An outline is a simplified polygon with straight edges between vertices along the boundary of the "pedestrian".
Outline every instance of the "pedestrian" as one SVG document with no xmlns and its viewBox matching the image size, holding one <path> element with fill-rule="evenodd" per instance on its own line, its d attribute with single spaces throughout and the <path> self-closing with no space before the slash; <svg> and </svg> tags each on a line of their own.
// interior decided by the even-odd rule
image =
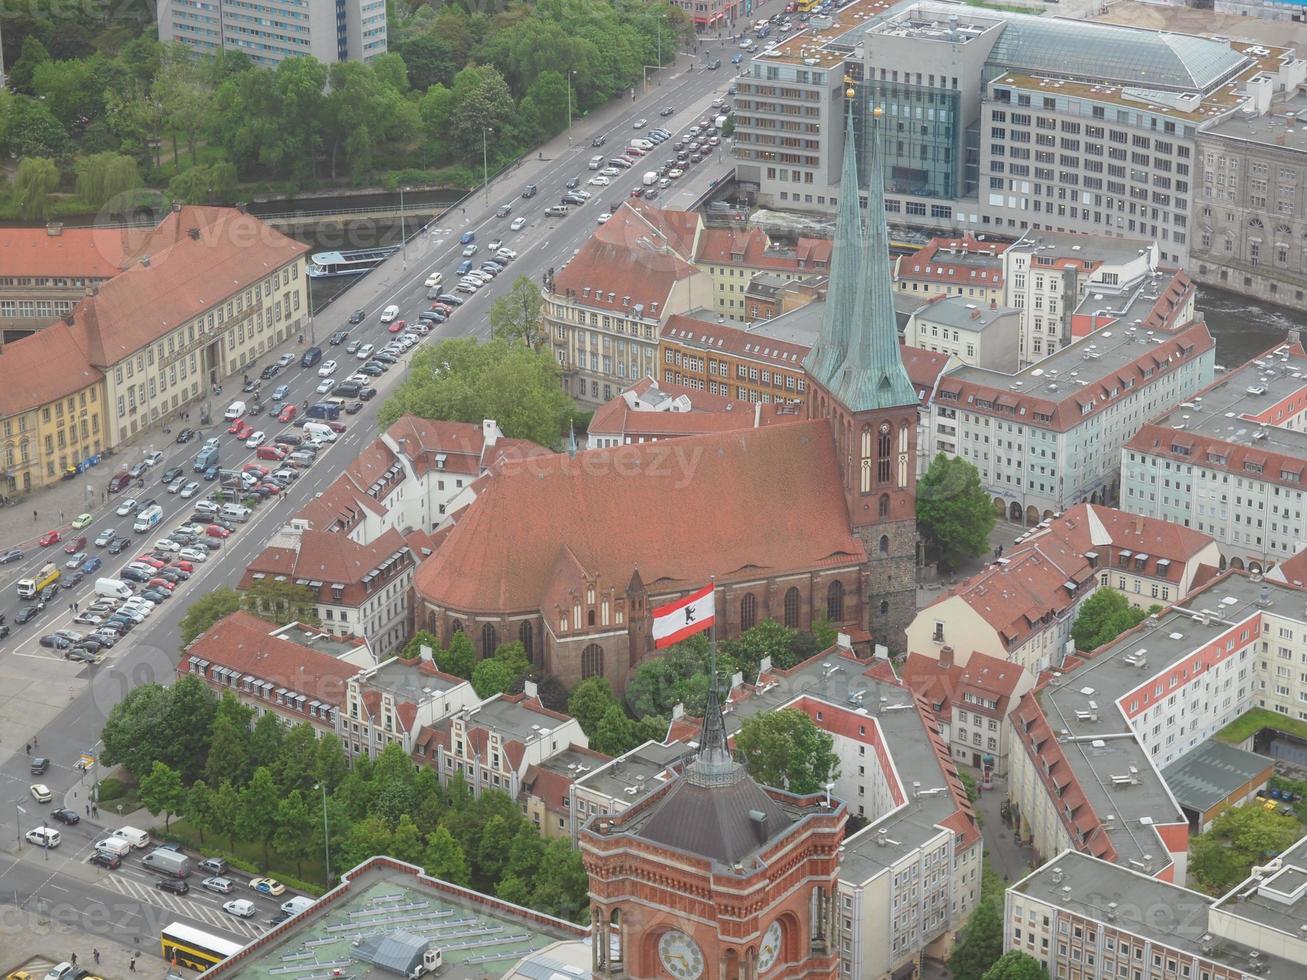
<svg viewBox="0 0 1307 980">
<path fill-rule="evenodd" d="M 26 754 L 30 756 L 32 747 L 30 741 L 25 744 L 25 748 Z"/>
<path fill-rule="evenodd" d="M 85 807 L 86 816 L 90 818 L 91 812 L 91 807 L 89 803 Z M 98 953 L 96 956 L 96 962 L 98 962 Z"/>
<path fill-rule="evenodd" d="M 95 964 L 100 964 L 100 953 L 98 948 L 93 948 L 93 960 Z"/>
<path fill-rule="evenodd" d="M 60 522 L 62 523 L 65 519 L 64 511 L 61 510 L 59 513 Z"/>
<path fill-rule="evenodd" d="M 92 816 L 98 818 L 98 803 L 92 803 Z"/>
<path fill-rule="evenodd" d="M 75 952 L 71 954 L 70 959 L 71 964 L 75 966 L 77 962 L 77 955 Z"/>
<path fill-rule="evenodd" d="M 34 523 L 35 523 L 39 520 L 38 513 L 36 509 L 33 510 L 33 515 Z"/>
<path fill-rule="evenodd" d="M 74 601 L 73 606 L 74 613 L 78 613 L 80 610 L 79 605 L 79 601 Z"/>
<path fill-rule="evenodd" d="M 133 954 L 130 960 L 129 965 L 129 972 L 136 972 L 136 954 Z"/>
<path fill-rule="evenodd" d="M 39 737 L 34 735 L 32 738 L 32 744 L 34 748 L 39 748 Z"/>
</svg>

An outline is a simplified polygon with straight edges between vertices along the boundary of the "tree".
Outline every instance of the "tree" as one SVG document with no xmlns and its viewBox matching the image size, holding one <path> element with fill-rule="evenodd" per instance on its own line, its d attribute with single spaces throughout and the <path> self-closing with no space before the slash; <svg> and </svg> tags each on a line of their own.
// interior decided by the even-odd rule
<svg viewBox="0 0 1307 980">
<path fill-rule="evenodd" d="M 277 831 L 280 795 L 268 767 L 259 767 L 254 772 L 248 784 L 240 790 L 236 827 L 238 833 L 243 839 L 260 841 L 263 846 L 264 864 L 269 862 L 269 847 Z"/>
<path fill-rule="evenodd" d="M 313 769 L 313 778 L 319 785 L 324 786 L 329 794 L 334 793 L 345 777 L 349 770 L 342 746 L 337 736 L 333 733 L 327 733 L 318 740 Z"/>
<path fill-rule="evenodd" d="M 1072 627 L 1072 636 L 1078 650 L 1088 652 L 1094 650 L 1140 623 L 1147 615 L 1145 610 L 1131 605 L 1123 593 L 1108 587 L 1101 587 L 1082 604 Z"/>
<path fill-rule="evenodd" d="M 59 182 L 59 171 L 53 160 L 41 157 L 24 157 L 19 163 L 15 177 L 13 195 L 19 206 L 19 214 L 27 220 L 46 219 L 49 215 L 51 206 L 50 195 L 57 187 Z"/>
<path fill-rule="evenodd" d="M 241 608 L 241 593 L 226 587 L 219 587 L 197 598 L 188 608 L 179 625 L 179 631 L 183 647 L 187 646 L 220 619 Z"/>
<path fill-rule="evenodd" d="M 213 794 L 204 780 L 195 780 L 188 792 L 184 812 L 185 819 L 196 831 L 199 836 L 199 843 L 203 845 L 206 831 L 213 829 L 214 809 Z"/>
<path fill-rule="evenodd" d="M 916 515 L 918 527 L 932 551 L 941 570 L 953 570 L 963 559 L 983 554 L 989 549 L 988 536 L 997 520 L 992 502 L 981 484 L 978 471 L 969 461 L 959 457 L 950 458 L 941 452 L 932 462 L 926 474 L 917 482 Z"/>
<path fill-rule="evenodd" d="M 183 782 L 189 785 L 204 771 L 209 749 L 209 735 L 219 702 L 214 693 L 198 676 L 187 674 L 178 679 L 171 687 L 164 690 L 161 706 L 162 710 L 157 736 L 162 739 L 164 747 L 161 758 L 180 772 Z"/>
<path fill-rule="evenodd" d="M 299 790 L 306 793 L 314 788 L 315 780 L 314 770 L 317 750 L 317 738 L 312 725 L 307 722 L 299 722 L 286 731 L 282 739 L 279 757 L 274 772 L 280 789 L 285 793 Z"/>
<path fill-rule="evenodd" d="M 498 339 L 479 345 L 475 338 L 451 338 L 415 353 L 407 378 L 382 408 L 381 424 L 388 425 L 401 416 L 410 413 L 426 419 L 477 422 L 490 417 L 496 419 L 506 436 L 548 446 L 557 445 L 574 408 L 571 398 L 563 391 L 559 366 L 547 350 L 538 352 Z"/>
<path fill-rule="evenodd" d="M 102 733 L 103 746 L 101 762 L 107 767 L 122 765 L 139 780 L 152 770 L 154 762 L 163 757 L 167 750 L 163 722 L 165 714 L 165 690 L 160 684 L 144 684 L 129 691 L 123 699 L 111 708 Z"/>
<path fill-rule="evenodd" d="M 628 681 L 625 694 L 630 712 L 638 719 L 650 715 L 670 716 L 675 705 L 682 703 L 689 714 L 700 714 L 704 707 L 709 681 L 710 647 L 706 634 L 698 634 L 666 650 L 663 656 L 643 662 Z M 730 656 L 720 655 L 718 659 L 718 678 L 729 677 L 737 670 Z"/>
<path fill-rule="evenodd" d="M 237 184 L 237 174 L 235 166 L 231 162 L 221 161 L 208 165 L 192 166 L 173 177 L 169 182 L 169 194 L 184 203 L 199 204 L 230 201 L 234 196 Z"/>
<path fill-rule="evenodd" d="M 539 864 L 539 870 L 534 880 L 530 905 L 537 911 L 578 922 L 588 905 L 588 878 L 578 849 L 572 847 L 569 839 L 561 837 L 552 839 L 547 843 Z"/>
<path fill-rule="evenodd" d="M 405 659 L 414 660 L 419 658 L 423 646 L 429 648 L 433 655 L 441 649 L 438 639 L 431 633 L 425 630 L 418 630 L 401 651 L 399 656 Z"/>
<path fill-rule="evenodd" d="M 598 724 L 593 735 L 589 736 L 589 745 L 594 750 L 612 756 L 618 756 L 640 744 L 639 731 L 634 721 L 630 719 L 620 705 L 614 703 L 605 712 Z"/>
<path fill-rule="evenodd" d="M 436 655 L 436 662 L 439 669 L 446 673 L 467 679 L 471 678 L 476 659 L 475 650 L 470 639 L 465 632 L 460 630 L 454 633 L 447 648 Z"/>
<path fill-rule="evenodd" d="M 423 866 L 429 875 L 452 883 L 467 886 L 470 882 L 470 874 L 463 850 L 447 828 L 438 827 L 427 836 L 423 862 Z"/>
<path fill-rule="evenodd" d="M 1001 901 L 987 899 L 981 901 L 973 911 L 960 940 L 950 955 L 948 966 L 955 980 L 981 980 L 985 972 L 998 961 L 1002 953 L 1003 935 L 1000 907 Z"/>
<path fill-rule="evenodd" d="M 206 778 L 210 785 L 220 785 L 226 781 L 236 786 L 243 786 L 248 778 L 251 770 L 250 723 L 252 711 L 239 703 L 231 692 L 225 692 L 218 706 L 211 730 L 210 748 L 205 771 Z"/>
<path fill-rule="evenodd" d="M 982 980 L 1049 980 L 1049 974 L 1039 961 L 1020 950 L 1013 949 L 1006 952 L 982 975 Z"/>
<path fill-rule="evenodd" d="M 179 44 L 167 49 L 153 84 L 153 93 L 161 104 L 168 124 L 173 133 L 174 162 L 180 166 L 176 145 L 176 133 L 185 135 L 192 168 L 197 164 L 197 146 L 213 97 L 213 91 L 203 65 L 186 49 Z"/>
<path fill-rule="evenodd" d="M 520 110 L 524 113 L 530 113 L 537 123 L 540 136 L 546 139 L 563 131 L 568 123 L 569 93 L 566 77 L 558 71 L 550 70 L 541 73 L 530 86 L 522 100 Z"/>
<path fill-rule="evenodd" d="M 295 863 L 297 877 L 302 877 L 303 861 L 313 843 L 313 834 L 317 824 L 316 814 L 312 812 L 299 790 L 293 790 L 280 801 L 277 806 L 273 839 L 278 850 L 283 856 Z"/>
<path fill-rule="evenodd" d="M 595 676 L 580 681 L 573 690 L 567 704 L 567 713 L 576 719 L 587 736 L 593 736 L 600 722 L 610 707 L 620 707 L 620 703 L 613 692 L 609 681 L 603 677 Z"/>
<path fill-rule="evenodd" d="M 249 740 L 251 764 L 256 767 L 264 766 L 270 768 L 277 765 L 281 757 L 285 730 L 277 715 L 270 712 L 266 712 L 256 720 Z"/>
<path fill-rule="evenodd" d="M 18 59 L 12 62 L 6 79 L 16 92 L 34 94 L 34 78 L 39 67 L 50 62 L 49 51 L 36 35 L 28 35 L 22 42 L 21 53 Z"/>
<path fill-rule="evenodd" d="M 218 790 L 211 795 L 210 808 L 210 825 L 215 834 L 226 837 L 230 850 L 235 850 L 241 804 L 238 790 L 229 781 L 221 784 Z"/>
<path fill-rule="evenodd" d="M 495 67 L 490 65 L 472 66 L 462 69 L 454 78 L 452 87 L 454 107 L 448 123 L 447 140 L 458 157 L 466 163 L 482 163 L 483 151 L 490 157 L 497 158 L 497 151 L 506 134 L 508 123 L 514 113 L 513 97 L 503 77 Z"/>
<path fill-rule="evenodd" d="M 540 350 L 548 341 L 542 327 L 542 299 L 539 286 L 527 276 L 519 276 L 514 282 L 510 290 L 492 303 L 488 314 L 492 336 L 511 344 L 522 344 L 534 351 Z"/>
<path fill-rule="evenodd" d="M 746 680 L 751 682 L 756 679 L 761 660 L 765 657 L 770 657 L 772 668 L 787 669 L 799 663 L 794 651 L 797 633 L 773 620 L 764 620 L 742 633 L 737 640 L 721 642 L 719 649 L 735 660 L 745 675 Z"/>
<path fill-rule="evenodd" d="M 420 832 L 409 814 L 403 814 L 393 829 L 389 854 L 399 860 L 420 866 L 425 853 L 424 841 Z"/>
<path fill-rule="evenodd" d="M 483 699 L 505 692 L 513 682 L 513 677 L 507 665 L 498 659 L 492 658 L 480 660 L 473 669 L 471 680 L 473 688 L 479 697 Z"/>
<path fill-rule="evenodd" d="M 450 84 L 458 65 L 454 60 L 452 46 L 447 40 L 430 32 L 424 32 L 408 38 L 395 46 L 394 50 L 403 58 L 410 86 L 414 89 L 424 92 L 437 83 Z"/>
<path fill-rule="evenodd" d="M 473 879 L 482 883 L 483 890 L 487 890 L 501 877 L 503 868 L 507 860 L 513 832 L 505 818 L 499 815 L 493 815 L 485 824 L 479 838 Z"/>
<path fill-rule="evenodd" d="M 290 582 L 265 578 L 254 583 L 242 593 L 242 607 L 280 626 L 295 622 L 311 625 L 318 625 L 318 618 L 315 593 L 309 588 Z"/>
<path fill-rule="evenodd" d="M 139 792 L 141 800 L 152 815 L 157 816 L 161 811 L 165 817 L 165 832 L 169 827 L 171 816 L 183 812 L 187 802 L 187 795 L 180 773 L 164 763 L 157 761 L 153 765 L 152 770 L 140 781 Z"/>
<path fill-rule="evenodd" d="M 1203 891 L 1215 895 L 1223 893 L 1248 876 L 1251 867 L 1285 850 L 1301 835 L 1301 825 L 1295 816 L 1282 816 L 1277 811 L 1264 809 L 1258 802 L 1226 810 L 1214 821 L 1209 831 L 1191 838 L 1190 847 L 1189 876 Z"/>
<path fill-rule="evenodd" d="M 816 793 L 838 773 L 838 758 L 832 751 L 833 739 L 830 734 L 818 728 L 808 715 L 794 708 L 752 716 L 743 723 L 736 737 L 736 747 L 744 756 L 750 775 L 760 783 L 802 794 Z"/>
</svg>

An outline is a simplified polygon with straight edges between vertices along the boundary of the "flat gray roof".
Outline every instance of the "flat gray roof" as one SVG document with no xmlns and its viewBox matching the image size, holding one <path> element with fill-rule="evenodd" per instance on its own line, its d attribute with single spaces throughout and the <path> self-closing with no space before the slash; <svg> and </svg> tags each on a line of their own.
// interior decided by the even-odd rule
<svg viewBox="0 0 1307 980">
<path fill-rule="evenodd" d="M 1272 108 L 1275 114 L 1247 117 L 1239 113 L 1234 113 L 1207 129 L 1206 134 L 1228 139 L 1263 145 L 1274 150 L 1307 151 L 1307 94 L 1300 91 L 1289 99 L 1275 103 Z M 1287 116 L 1288 112 L 1295 115 L 1291 121 Z"/>
<path fill-rule="evenodd" d="M 341 638 L 312 626 L 307 626 L 297 623 L 292 623 L 272 631 L 272 635 L 324 653 L 337 658 L 343 657 L 359 649 L 365 643 L 357 638 L 349 639 Z"/>
<path fill-rule="evenodd" d="M 1172 280 L 1171 274 L 1163 273 L 1159 275 L 1150 275 L 1119 285 L 1094 284 L 1088 290 L 1074 312 L 1079 315 L 1105 314 L 1115 319 L 1117 326 L 1125 327 L 1145 318 Z"/>
<path fill-rule="evenodd" d="M 1307 432 L 1257 421 L 1255 417 L 1299 392 L 1307 393 L 1307 359 L 1293 353 L 1285 343 L 1270 352 L 1220 376 L 1218 380 L 1198 395 L 1152 419 L 1152 423 L 1246 447 L 1252 447 L 1299 458 L 1307 458 Z M 1203 465 L 1204 458 L 1194 457 L 1193 464 Z"/>
<path fill-rule="evenodd" d="M 1206 958 L 1242 973 L 1250 972 L 1249 947 L 1208 933 L 1208 913 L 1216 901 L 1207 896 L 1078 852 L 1066 851 L 1046 862 L 1040 869 L 1008 888 L 1013 897 L 1027 895 L 1080 916 L 1093 919 L 1194 956 Z M 1271 980 L 1302 980 L 1303 966 L 1278 957 L 1262 955 L 1267 967 L 1256 973 Z"/>
<path fill-rule="evenodd" d="M 926 308 L 916 311 L 919 320 L 965 331 L 979 333 L 1001 320 L 1020 315 L 1020 311 L 1015 308 L 1003 306 L 992 307 L 985 303 L 959 296 L 951 296 L 937 301 Z"/>
<path fill-rule="evenodd" d="M 1261 879 L 1252 876 L 1214 903 L 1215 907 L 1231 915 L 1249 920 L 1285 933 L 1297 942 L 1302 939 L 1301 930 L 1307 922 L 1307 837 L 1303 837 L 1279 856 L 1279 868 L 1272 862 L 1264 868 Z M 1297 975 L 1301 978 L 1307 970 L 1300 964 Z"/>
<path fill-rule="evenodd" d="M 1009 246 L 1009 251 L 1042 251 L 1048 257 L 1072 257 L 1081 259 L 1100 260 L 1105 263 L 1118 263 L 1133 260 L 1152 245 L 1150 240 L 1125 238 L 1104 235 L 1061 232 L 1040 229 L 1028 231 L 1019 241 Z"/>
<path fill-rule="evenodd" d="M 244 951 L 208 971 L 207 977 L 239 977 L 243 980 L 276 980 L 280 977 L 343 976 L 359 980 L 395 980 L 396 975 L 357 958 L 355 940 L 403 930 L 433 941 L 442 949 L 444 964 L 438 975 L 445 980 L 480 980 L 521 975 L 514 969 L 522 958 L 550 949 L 561 957 L 574 944 L 589 945 L 585 929 L 419 875 L 420 869 L 377 857 L 343 876 L 345 880 L 333 892 L 334 900 L 320 902 L 282 927 L 255 941 L 264 945 Z M 583 980 L 591 974 L 586 970 L 568 975 Z"/>
<path fill-rule="evenodd" d="M 624 799 L 631 805 L 667 780 L 661 778 L 670 767 L 679 766 L 691 752 L 686 745 L 679 743 L 666 744 L 650 741 L 633 749 L 624 755 L 601 767 L 597 767 L 576 780 L 576 785 L 613 798 Z M 637 790 L 633 795 L 625 791 L 632 786 Z"/>
<path fill-rule="evenodd" d="M 531 706 L 529 701 L 512 702 L 500 697 L 484 703 L 469 713 L 467 720 L 469 725 L 481 725 L 492 729 L 507 738 L 515 738 L 523 741 L 550 734 L 571 719 L 557 719 Z"/>
<path fill-rule="evenodd" d="M 391 660 L 374 669 L 367 680 L 365 686 L 389 693 L 400 699 L 420 704 L 435 696 L 448 692 L 463 682 L 423 672 L 417 665 L 395 660 Z"/>
<path fill-rule="evenodd" d="M 1209 739 L 1164 769 L 1161 774 L 1180 805 L 1202 813 L 1220 804 L 1250 781 L 1273 766 L 1272 759 L 1224 743 Z"/>
</svg>

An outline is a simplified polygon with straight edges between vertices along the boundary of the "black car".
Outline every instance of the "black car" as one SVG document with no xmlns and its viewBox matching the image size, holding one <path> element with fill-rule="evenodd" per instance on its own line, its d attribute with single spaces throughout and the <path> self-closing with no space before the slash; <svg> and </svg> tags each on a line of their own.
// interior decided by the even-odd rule
<svg viewBox="0 0 1307 980">
<path fill-rule="evenodd" d="M 85 576 L 82 571 L 78 570 L 63 576 L 60 581 L 64 590 L 70 590 L 78 586 L 83 580 Z"/>
<path fill-rule="evenodd" d="M 155 498 L 148 498 L 148 499 L 141 501 L 139 506 L 139 510 L 144 510 L 156 505 L 159 501 Z"/>
<path fill-rule="evenodd" d="M 128 548 L 131 542 L 128 538 L 120 537 L 113 540 L 108 547 L 108 552 L 115 555 L 120 553 Z"/>
<path fill-rule="evenodd" d="M 363 323 L 367 316 L 366 311 L 362 309 L 357 309 L 349 316 L 349 323 L 353 325 Z"/>
<path fill-rule="evenodd" d="M 596 136 L 592 140 L 592 146 L 597 147 L 603 146 L 606 142 L 606 135 L 601 134 Z"/>
<path fill-rule="evenodd" d="M 276 377 L 281 370 L 280 365 L 274 362 L 263 369 L 260 376 L 264 380 L 270 380 Z"/>
<path fill-rule="evenodd" d="M 53 583 L 43 588 L 39 596 L 39 601 L 43 603 L 48 603 L 57 597 L 59 592 L 59 587 L 57 583 Z"/>
<path fill-rule="evenodd" d="M 500 218 L 508 216 L 511 212 L 512 208 L 511 204 L 502 204 L 496 210 L 495 215 Z"/>
<path fill-rule="evenodd" d="M 172 878 L 166 878 L 160 880 L 155 883 L 156 888 L 179 895 L 184 895 L 189 893 L 189 885 L 184 880 Z"/>
<path fill-rule="evenodd" d="M 161 483 L 165 485 L 169 484 L 185 473 L 184 469 L 180 466 L 172 466 L 163 471 L 161 478 Z"/>
<path fill-rule="evenodd" d="M 660 116 L 665 117 L 672 115 L 675 111 L 675 108 L 671 106 L 666 106 L 660 110 Z"/>
<path fill-rule="evenodd" d="M 0 624 L 0 639 L 10 636 L 10 626 Z"/>
<path fill-rule="evenodd" d="M 580 185 L 580 179 L 577 177 L 572 177 L 566 181 L 565 187 L 570 190 L 578 188 Z"/>
<path fill-rule="evenodd" d="M 164 602 L 171 596 L 170 592 L 160 589 L 147 589 L 141 593 L 141 597 L 157 604 Z"/>
<path fill-rule="evenodd" d="M 50 763 L 49 758 L 37 756 L 30 760 L 29 770 L 31 775 L 42 775 L 49 769 Z"/>
<path fill-rule="evenodd" d="M 359 393 L 359 398 L 363 401 L 369 401 L 377 395 L 377 388 L 369 386 L 362 389 Z"/>
<path fill-rule="evenodd" d="M 568 193 L 561 196 L 560 203 L 566 205 L 580 206 L 585 204 L 586 199 L 577 194 L 572 193 Z"/>
<path fill-rule="evenodd" d="M 347 402 L 345 408 L 345 412 L 350 415 L 356 414 L 362 410 L 363 405 L 361 401 L 355 400 Z"/>
<path fill-rule="evenodd" d="M 69 825 L 74 825 L 80 823 L 80 815 L 71 810 L 62 808 L 51 810 L 50 815 L 56 821 Z"/>
<path fill-rule="evenodd" d="M 50 634 L 40 637 L 39 644 L 43 647 L 62 650 L 67 649 L 72 645 L 71 641 L 64 637 L 57 634 Z"/>
<path fill-rule="evenodd" d="M 195 430 L 188 428 L 183 428 L 178 434 L 176 440 L 175 440 L 177 444 L 185 444 L 191 441 L 196 435 Z"/>
<path fill-rule="evenodd" d="M 334 388 L 332 392 L 333 397 L 340 397 L 344 398 L 351 397 L 356 397 L 362 386 L 355 382 L 346 381 L 341 383 Z"/>
<path fill-rule="evenodd" d="M 392 354 L 385 351 L 379 351 L 374 354 L 372 360 L 381 362 L 383 364 L 393 365 L 393 364 L 397 363 L 397 358 Z"/>
<path fill-rule="evenodd" d="M 100 638 L 93 634 L 89 636 L 85 637 L 75 645 L 74 649 L 86 651 L 93 655 L 106 646 L 106 645 Z"/>
<path fill-rule="evenodd" d="M 0 565 L 7 564 L 22 559 L 24 555 L 22 548 L 9 548 L 0 555 Z"/>
<path fill-rule="evenodd" d="M 348 331 L 344 330 L 339 330 L 334 332 L 329 339 L 329 344 L 332 346 L 337 346 L 345 342 L 348 338 Z"/>
<path fill-rule="evenodd" d="M 121 859 L 116 855 L 102 851 L 95 851 L 89 859 L 89 863 L 110 870 L 114 870 L 120 867 L 122 863 Z"/>
<path fill-rule="evenodd" d="M 366 374 L 372 377 L 377 377 L 384 373 L 384 368 L 380 365 L 374 362 L 369 362 L 360 369 L 360 373 Z"/>
<path fill-rule="evenodd" d="M 25 624 L 40 615 L 41 609 L 35 604 L 25 606 L 19 610 L 15 617 L 15 624 Z"/>
<path fill-rule="evenodd" d="M 119 571 L 119 577 L 122 579 L 139 583 L 148 581 L 151 576 L 140 570 L 129 567 L 125 567 Z"/>
<path fill-rule="evenodd" d="M 452 293 L 441 293 L 436 298 L 437 302 L 457 307 L 463 305 L 464 299 Z"/>
</svg>

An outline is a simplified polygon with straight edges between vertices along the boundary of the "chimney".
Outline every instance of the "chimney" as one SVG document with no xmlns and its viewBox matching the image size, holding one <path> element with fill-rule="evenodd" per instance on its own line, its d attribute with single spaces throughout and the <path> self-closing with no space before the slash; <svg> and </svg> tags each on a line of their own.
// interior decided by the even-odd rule
<svg viewBox="0 0 1307 980">
<path fill-rule="evenodd" d="M 431 647 L 425 644 L 422 644 L 419 649 L 419 656 L 420 660 L 429 663 L 433 663 L 433 652 Z"/>
<path fill-rule="evenodd" d="M 188 236 L 193 240 L 199 241 L 200 237 L 200 229 L 197 227 L 190 227 L 187 231 Z"/>
<path fill-rule="evenodd" d="M 497 422 L 492 419 L 484 419 L 482 427 L 483 441 L 486 448 L 491 448 L 496 444 L 498 436 L 498 429 Z"/>
<path fill-rule="evenodd" d="M 526 680 L 524 683 L 524 693 L 527 699 L 538 699 L 538 689 L 537 682 L 530 680 Z"/>
<path fill-rule="evenodd" d="M 182 204 L 178 201 L 174 201 L 172 207 L 172 211 L 175 213 L 179 213 L 182 209 Z"/>
<path fill-rule="evenodd" d="M 1141 536 L 1144 528 L 1144 517 L 1141 515 L 1137 515 L 1135 523 L 1135 533 Z"/>
<path fill-rule="evenodd" d="M 954 652 L 952 646 L 946 645 L 939 650 L 939 664 L 944 667 L 949 667 L 953 666 L 953 660 Z"/>
<path fill-rule="evenodd" d="M 140 260 L 140 265 L 147 268 L 150 267 L 150 256 L 142 256 Z"/>
<path fill-rule="evenodd" d="M 767 816 L 765 812 L 757 810 L 749 810 L 749 817 L 756 831 L 759 841 L 762 842 L 767 839 L 767 830 L 766 826 Z"/>
<path fill-rule="evenodd" d="M 61 235 L 63 228 L 63 222 L 50 222 L 46 224 L 47 235 L 51 237 L 57 237 Z"/>
</svg>

